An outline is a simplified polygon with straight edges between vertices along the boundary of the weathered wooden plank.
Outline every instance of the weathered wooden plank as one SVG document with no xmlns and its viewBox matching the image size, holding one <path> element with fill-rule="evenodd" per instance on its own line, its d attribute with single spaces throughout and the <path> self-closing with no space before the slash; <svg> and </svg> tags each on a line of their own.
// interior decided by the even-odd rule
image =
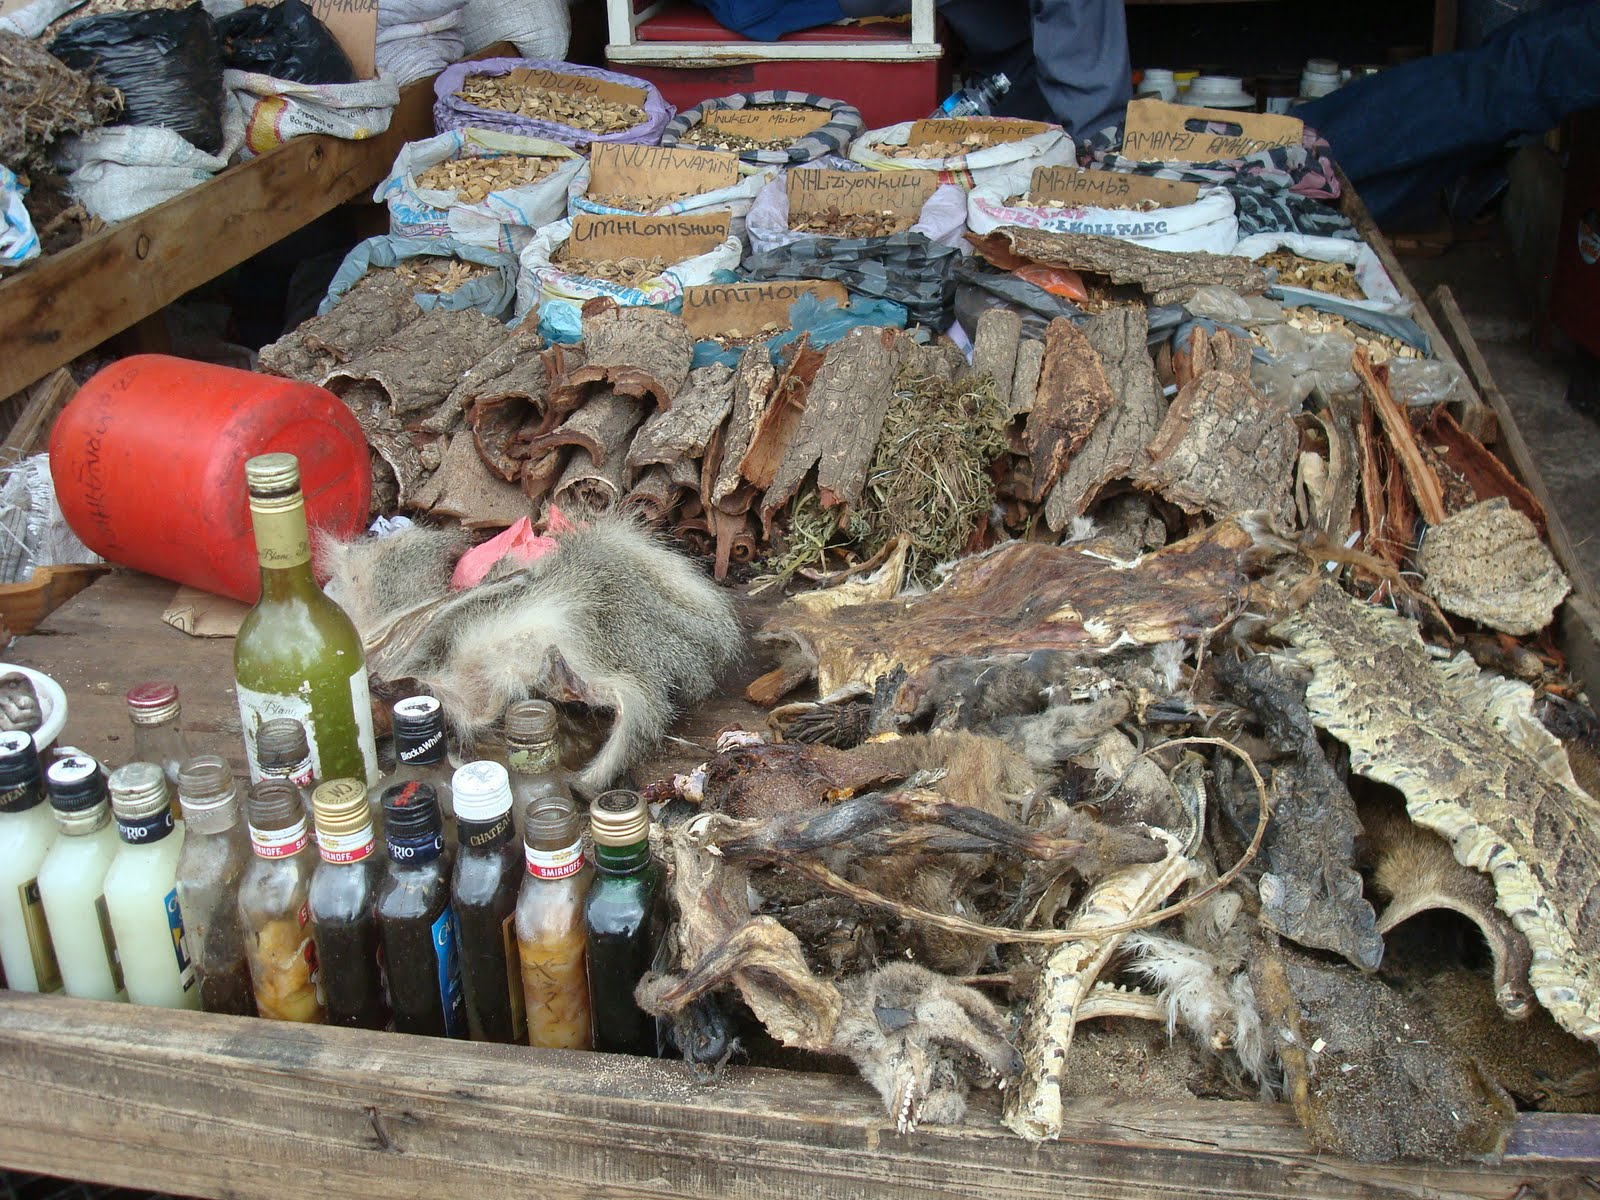
<svg viewBox="0 0 1600 1200">
<path fill-rule="evenodd" d="M 209 181 L 46 259 L 0 283 L 0 396 L 8 396 L 326 213 L 372 188 L 388 171 L 402 143 L 433 134 L 431 77 L 406 87 L 387 132 L 359 142 L 320 136 L 297 137 L 275 151 L 227 169 Z"/>
<path fill-rule="evenodd" d="M 989 1200 L 1129 1195 L 1237 1197 L 1505 1197 L 1525 1183 L 1600 1166 L 1591 1139 L 1569 1122 L 1547 1135 L 1545 1117 L 1523 1117 L 1518 1156 L 1496 1167 L 1359 1166 L 1313 1154 L 1283 1106 L 1205 1102 L 1152 1105 L 1106 1097 L 1073 1105 L 1062 1141 L 1034 1146 L 1009 1134 L 990 1111 L 977 1111 L 958 1129 L 897 1136 L 873 1093 L 855 1077 L 734 1068 L 720 1088 L 696 1087 L 681 1065 L 611 1056 L 483 1045 L 0 993 L 0 1086 L 9 1101 L 0 1132 L 0 1160 L 10 1166 L 195 1195 L 253 1197 L 508 1195 L 533 1185 L 553 1195 L 656 1197 L 900 1197 L 908 1192 Z"/>
</svg>

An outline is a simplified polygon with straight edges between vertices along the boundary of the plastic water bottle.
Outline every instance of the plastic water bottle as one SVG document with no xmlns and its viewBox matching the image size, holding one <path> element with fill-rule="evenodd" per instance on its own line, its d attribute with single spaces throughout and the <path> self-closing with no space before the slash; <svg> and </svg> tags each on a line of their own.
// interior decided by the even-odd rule
<svg viewBox="0 0 1600 1200">
<path fill-rule="evenodd" d="M 998 73 L 956 91 L 947 98 L 932 115 L 930 119 L 942 119 L 992 115 L 994 103 L 1010 89 L 1011 81 L 1004 73 Z"/>
</svg>

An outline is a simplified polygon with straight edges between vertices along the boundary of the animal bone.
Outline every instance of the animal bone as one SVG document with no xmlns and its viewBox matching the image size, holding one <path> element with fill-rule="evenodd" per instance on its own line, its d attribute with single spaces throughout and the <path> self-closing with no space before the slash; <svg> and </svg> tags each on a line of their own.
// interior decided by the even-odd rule
<svg viewBox="0 0 1600 1200">
<path fill-rule="evenodd" d="M 1095 935 L 1096 928 L 1121 925 L 1151 913 L 1195 873 L 1196 865 L 1181 854 L 1177 839 L 1162 830 L 1153 831 L 1169 851 L 1159 862 L 1128 866 L 1091 888 L 1066 929 L 1078 937 L 1054 951 L 1046 963 L 1024 1019 L 1023 1041 L 1024 1079 L 1008 1102 L 1004 1120 L 1013 1131 L 1033 1140 L 1058 1138 L 1063 1119 L 1062 1082 L 1080 1009 L 1101 972 L 1122 941 L 1123 934 Z"/>
</svg>

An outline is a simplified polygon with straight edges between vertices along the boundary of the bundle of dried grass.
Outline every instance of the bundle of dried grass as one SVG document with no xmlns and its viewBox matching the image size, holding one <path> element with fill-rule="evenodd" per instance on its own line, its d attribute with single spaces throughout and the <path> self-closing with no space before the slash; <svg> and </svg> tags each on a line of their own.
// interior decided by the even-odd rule
<svg viewBox="0 0 1600 1200">
<path fill-rule="evenodd" d="M 122 100 L 116 89 L 99 84 L 57 60 L 33 40 L 0 31 L 0 163 L 22 172 L 32 163 L 42 163 L 45 149 L 60 135 L 85 131 L 113 119 L 121 110 Z"/>
</svg>

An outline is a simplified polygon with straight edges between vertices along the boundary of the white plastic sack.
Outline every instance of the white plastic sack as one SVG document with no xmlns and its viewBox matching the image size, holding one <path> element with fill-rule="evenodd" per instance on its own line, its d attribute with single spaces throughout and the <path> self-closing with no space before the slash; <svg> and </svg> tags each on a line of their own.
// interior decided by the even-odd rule
<svg viewBox="0 0 1600 1200">
<path fill-rule="evenodd" d="M 0 164 L 0 267 L 15 268 L 41 254 L 40 242 L 24 202 L 24 190 L 15 174 Z"/>
<path fill-rule="evenodd" d="M 746 218 L 746 231 L 752 253 L 759 254 L 784 246 L 827 236 L 790 230 L 786 179 L 781 175 L 761 188 Z M 954 184 L 941 184 L 924 204 L 917 220 L 906 232 L 922 233 L 937 244 L 970 251 L 965 239 L 967 227 L 967 192 Z"/>
<path fill-rule="evenodd" d="M 389 205 L 391 235 L 412 238 L 452 238 L 457 242 L 519 253 L 539 227 L 561 220 L 566 212 L 569 185 L 579 173 L 587 174 L 587 160 L 568 147 L 548 141 L 482 130 L 455 130 L 402 146 L 388 178 L 378 185 L 372 200 Z M 528 185 L 492 192 L 476 205 L 459 202 L 458 193 L 419 186 L 416 176 L 436 164 L 462 157 L 495 157 L 506 153 L 566 159 L 556 171 Z"/>
<path fill-rule="evenodd" d="M 1057 208 L 1007 203 L 1012 195 L 1027 191 L 1027 184 L 1020 189 L 1008 186 L 975 188 L 968 196 L 967 222 L 974 233 L 987 234 L 1003 226 L 1018 226 L 1053 233 L 1068 233 L 1110 236 L 1155 250 L 1231 254 L 1239 236 L 1234 198 L 1222 187 L 1203 191 L 1195 203 L 1146 211 L 1084 207 Z"/>
<path fill-rule="evenodd" d="M 521 57 L 542 60 L 565 60 L 568 51 L 571 31 L 571 18 L 567 0 L 467 0 L 461 30 L 467 54 L 475 54 L 496 42 L 507 41 L 514 43 Z"/>
<path fill-rule="evenodd" d="M 87 0 L 34 0 L 0 18 L 0 31 L 12 33 L 29 38 L 37 38 L 56 20 L 85 4 Z M 218 19 L 237 11 L 244 6 L 244 0 L 203 0 L 203 5 L 210 15 Z"/>
<path fill-rule="evenodd" d="M 520 320 L 537 307 L 541 321 L 575 320 L 585 300 L 607 295 L 623 306 L 671 305 L 681 300 L 684 287 L 708 283 L 717 271 L 736 269 L 743 253 L 739 239 L 731 236 L 712 250 L 667 267 L 662 274 L 635 288 L 571 274 L 550 260 L 569 237 L 572 226 L 571 220 L 558 222 L 540 229 L 520 255 L 515 316 Z M 566 307 L 571 314 L 560 314 L 549 310 Z"/>
<path fill-rule="evenodd" d="M 1244 238 L 1237 243 L 1230 253 L 1255 260 L 1281 248 L 1301 257 L 1326 262 L 1343 262 L 1353 266 L 1356 280 L 1367 298 L 1360 300 L 1337 297 L 1341 302 L 1370 311 L 1408 317 L 1413 306 L 1398 290 L 1385 271 L 1381 262 L 1366 243 L 1348 239 L 1312 236 L 1295 233 L 1263 233 Z M 1291 306 L 1306 299 L 1326 299 L 1328 294 L 1312 290 L 1285 286 L 1280 289 L 1286 298 L 1285 304 Z"/>
<path fill-rule="evenodd" d="M 779 177 L 780 169 L 774 165 L 754 168 L 734 185 L 683 198 L 645 214 L 637 214 L 630 210 L 607 205 L 587 195 L 590 178 L 590 165 L 586 160 L 580 172 L 572 181 L 568 193 L 568 216 L 580 213 L 666 216 L 698 212 L 729 212 L 734 219 L 729 229 L 732 234 L 742 237 L 745 218 L 762 188 Z"/>
<path fill-rule="evenodd" d="M 0 472 L 0 583 L 26 582 L 37 567 L 73 564 L 96 564 L 104 561 L 80 541 L 68 525 L 57 500 L 47 454 L 38 454 Z"/>
<path fill-rule="evenodd" d="M 874 170 L 899 170 L 922 169 L 939 171 L 941 183 L 956 184 L 967 189 L 981 186 L 1010 187 L 1009 195 L 1026 191 L 1036 166 L 1076 165 L 1076 150 L 1071 138 L 1058 127 L 1017 140 L 974 149 L 965 154 L 946 159 L 921 159 L 890 157 L 877 150 L 878 146 L 907 146 L 913 122 L 905 122 L 862 134 L 850 144 L 849 158 Z"/>
<path fill-rule="evenodd" d="M 446 66 L 465 57 L 464 42 L 460 28 L 462 18 L 460 0 L 451 0 L 453 6 L 439 15 L 414 22 L 385 24 L 382 7 L 375 39 L 375 64 L 381 77 L 389 78 L 401 86 L 435 75 Z"/>
<path fill-rule="evenodd" d="M 386 131 L 399 98 L 399 87 L 391 77 L 360 81 L 352 84 L 311 85 L 277 79 L 262 74 L 229 69 L 224 72 L 224 86 L 244 117 L 243 158 L 261 155 L 302 134 L 319 134 L 359 141 Z"/>
<path fill-rule="evenodd" d="M 242 141 L 243 126 L 231 105 L 225 119 L 225 142 L 218 156 L 208 155 L 174 132 L 161 127 L 107 126 L 61 140 L 55 153 L 56 161 L 68 175 L 67 191 L 92 214 L 109 223 L 125 220 L 203 183 L 226 167 Z"/>
</svg>

